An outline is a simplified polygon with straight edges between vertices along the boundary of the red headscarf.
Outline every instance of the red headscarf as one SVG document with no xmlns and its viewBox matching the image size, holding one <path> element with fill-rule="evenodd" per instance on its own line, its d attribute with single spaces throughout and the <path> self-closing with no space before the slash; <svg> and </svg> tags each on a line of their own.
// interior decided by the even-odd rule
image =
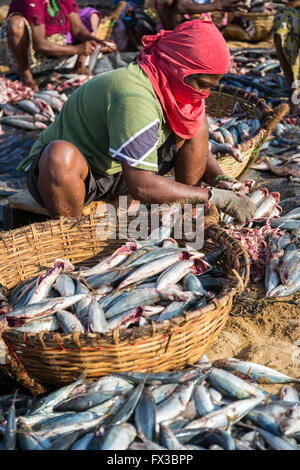
<svg viewBox="0 0 300 470">
<path fill-rule="evenodd" d="M 157 35 L 143 37 L 142 42 L 145 48 L 137 58 L 137 62 L 147 75 L 161 104 L 164 114 L 171 129 L 179 136 L 186 139 L 192 138 L 198 131 L 205 115 L 205 99 L 210 93 L 197 92 L 194 88 L 184 83 L 184 77 L 193 74 L 223 74 L 227 72 L 230 64 L 230 55 L 228 47 L 222 35 L 214 24 L 210 21 L 192 20 L 179 25 L 174 31 L 161 30 Z"/>
</svg>

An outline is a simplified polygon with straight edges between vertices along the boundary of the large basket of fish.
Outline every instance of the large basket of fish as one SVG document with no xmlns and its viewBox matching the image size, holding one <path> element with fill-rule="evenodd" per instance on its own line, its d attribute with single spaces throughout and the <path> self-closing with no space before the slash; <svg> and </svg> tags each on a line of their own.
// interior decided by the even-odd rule
<svg viewBox="0 0 300 470">
<path fill-rule="evenodd" d="M 249 93 L 240 88 L 227 85 L 220 85 L 215 89 L 211 90 L 210 95 L 206 101 L 206 109 L 208 117 L 209 131 L 209 150 L 217 157 L 218 163 L 224 173 L 235 178 L 239 178 L 243 177 L 251 166 L 256 162 L 261 148 L 277 125 L 289 110 L 288 104 L 281 104 L 275 108 L 268 106 L 265 100 L 259 97 L 254 93 Z"/>
<path fill-rule="evenodd" d="M 229 39 L 249 42 L 253 43 L 264 40 L 268 38 L 272 32 L 275 14 L 274 12 L 250 12 L 244 13 L 240 13 L 233 20 L 230 24 L 226 26 L 223 32 L 225 37 Z"/>
<path fill-rule="evenodd" d="M 249 279 L 249 258 L 240 243 L 214 223 L 205 229 L 205 242 L 200 251 L 182 241 L 178 243 L 170 236 L 171 226 L 162 225 L 158 230 L 159 236 L 153 238 L 153 232 L 143 241 L 112 240 L 98 235 L 106 211 L 98 216 L 91 214 L 79 220 L 62 218 L 34 224 L 1 234 L 0 243 L 0 281 L 7 293 L 3 292 L 0 300 L 2 335 L 0 342 L 0 370 L 11 376 L 33 393 L 44 393 L 48 387 L 70 383 L 85 371 L 88 379 L 93 380 L 105 374 L 126 371 L 167 371 L 180 369 L 199 360 L 217 338 L 228 319 L 234 295 L 243 290 Z M 118 218 L 115 225 L 119 230 L 120 226 Z"/>
</svg>

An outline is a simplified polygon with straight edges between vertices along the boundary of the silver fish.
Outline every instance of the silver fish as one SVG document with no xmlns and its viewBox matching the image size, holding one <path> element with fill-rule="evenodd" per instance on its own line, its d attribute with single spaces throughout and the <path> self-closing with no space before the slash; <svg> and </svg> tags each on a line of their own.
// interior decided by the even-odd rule
<svg viewBox="0 0 300 470">
<path fill-rule="evenodd" d="M 216 389 L 230 397 L 237 398 L 241 399 L 251 397 L 262 397 L 264 396 L 263 392 L 253 385 L 252 385 L 230 373 L 222 369 L 218 369 L 213 367 L 207 379 L 210 384 Z"/>
<path fill-rule="evenodd" d="M 164 400 L 161 404 L 157 406 L 157 413 L 156 418 L 158 424 L 162 422 L 167 421 L 177 416 L 181 412 L 185 409 L 189 401 L 194 387 L 194 381 L 190 381 L 185 384 L 179 386 L 178 390 L 175 391 L 171 397 Z"/>
<path fill-rule="evenodd" d="M 282 401 L 299 403 L 300 401 L 299 395 L 298 394 L 296 390 L 292 387 L 288 385 L 286 385 L 282 387 L 280 391 L 280 398 Z"/>
<path fill-rule="evenodd" d="M 52 286 L 60 273 L 63 271 L 73 271 L 74 267 L 69 261 L 65 260 L 57 259 L 53 264 L 52 268 L 45 274 L 39 277 L 36 284 L 36 288 L 34 293 L 30 299 L 28 305 L 37 303 L 44 299 L 50 291 Z"/>
<path fill-rule="evenodd" d="M 59 274 L 56 280 L 54 285 L 55 289 L 59 292 L 61 296 L 70 296 L 75 294 L 75 286 L 74 282 L 71 277 L 66 274 Z"/>
<path fill-rule="evenodd" d="M 107 394 L 117 392 L 124 393 L 128 392 L 134 388 L 133 383 L 127 380 L 117 376 L 111 375 L 106 376 L 102 377 L 92 384 L 89 390 L 91 392 L 96 391 Z"/>
<path fill-rule="evenodd" d="M 36 333 L 43 331 L 58 331 L 60 326 L 55 316 L 51 315 L 51 316 L 38 319 L 34 321 L 29 322 L 26 324 L 22 326 L 18 327 L 18 331 L 24 331 L 24 332 L 28 331 Z"/>
<path fill-rule="evenodd" d="M 171 266 L 179 261 L 183 260 L 186 256 L 183 251 L 175 254 L 163 257 L 161 259 L 150 262 L 146 265 L 140 267 L 122 281 L 117 289 L 121 289 L 131 284 L 159 273 Z"/>
<path fill-rule="evenodd" d="M 257 206 L 257 208 L 255 212 L 254 219 L 257 219 L 262 218 L 268 216 L 271 212 L 272 210 L 278 202 L 280 197 L 279 193 L 274 193 L 274 192 L 270 194 Z"/>
<path fill-rule="evenodd" d="M 53 412 L 54 406 L 59 402 L 67 398 L 72 391 L 79 385 L 83 383 L 85 378 L 86 373 L 85 373 L 80 375 L 80 376 L 76 381 L 51 393 L 47 396 L 39 401 L 35 409 L 31 412 L 31 416 L 35 415 L 39 415 L 42 413 L 46 414 L 52 412 Z"/>
<path fill-rule="evenodd" d="M 288 440 L 281 437 L 275 436 L 272 434 L 262 429 L 258 428 L 256 428 L 259 433 L 271 448 L 275 450 L 299 450 L 296 446 L 291 444 Z"/>
<path fill-rule="evenodd" d="M 201 417 L 211 412 L 215 409 L 215 405 L 212 403 L 210 395 L 205 385 L 196 385 L 193 395 L 194 400 L 196 409 L 199 416 Z"/>
<path fill-rule="evenodd" d="M 127 242 L 126 244 L 119 248 L 111 255 L 107 257 L 102 260 L 92 268 L 80 271 L 81 277 L 87 277 L 105 272 L 110 269 L 115 267 L 121 264 L 125 260 L 134 252 L 136 251 L 138 247 L 137 243 L 131 242 Z"/>
<path fill-rule="evenodd" d="M 90 332 L 97 333 L 101 333 L 106 334 L 108 331 L 108 325 L 105 316 L 104 312 L 101 306 L 96 300 L 92 300 L 88 308 L 88 313 L 87 311 L 88 319 L 88 329 Z"/>
<path fill-rule="evenodd" d="M 250 398 L 237 401 L 230 404 L 226 406 L 221 409 L 208 414 L 205 416 L 191 422 L 187 425 L 183 427 L 185 428 L 192 429 L 204 427 L 209 428 L 224 428 L 237 422 L 238 421 L 264 400 L 264 398 Z"/>
<path fill-rule="evenodd" d="M 298 207 L 294 209 L 284 215 L 285 218 L 297 219 L 298 221 L 300 218 L 300 207 Z"/>
<path fill-rule="evenodd" d="M 238 360 L 233 358 L 217 360 L 214 364 L 226 370 L 240 372 L 254 379 L 258 383 L 289 383 L 293 382 L 298 383 L 300 379 L 295 379 L 291 377 L 277 371 L 271 368 L 258 364 L 251 362 Z"/>
<path fill-rule="evenodd" d="M 45 317 L 60 310 L 65 309 L 73 305 L 84 298 L 87 294 L 81 294 L 68 297 L 60 297 L 47 300 L 40 303 L 28 305 L 19 309 L 15 309 L 5 316 L 10 326 L 21 326 L 25 323 L 34 319 Z"/>
<path fill-rule="evenodd" d="M 128 423 L 123 423 L 118 425 L 113 426 L 104 437 L 100 445 L 100 450 L 124 450 L 128 449 L 128 446 L 133 442 L 135 438 L 137 433 L 135 427 Z"/>
<path fill-rule="evenodd" d="M 165 384 L 163 385 L 150 387 L 153 398 L 156 404 L 160 403 L 172 394 L 175 390 L 177 386 L 178 385 L 173 383 L 171 384 Z"/>
<path fill-rule="evenodd" d="M 142 437 L 152 441 L 155 440 L 155 435 L 156 413 L 156 407 L 154 399 L 150 390 L 144 389 L 140 400 L 135 410 L 135 414 L 134 419 L 136 428 L 139 436 L 143 436 Z"/>
<path fill-rule="evenodd" d="M 161 422 L 160 427 L 160 438 L 161 444 L 165 447 L 170 450 L 185 450 L 185 448 L 178 440 L 172 431 L 165 425 L 164 426 Z"/>
<path fill-rule="evenodd" d="M 83 326 L 76 316 L 70 312 L 69 312 L 65 310 L 60 310 L 56 312 L 56 317 L 58 321 L 61 328 L 65 334 L 71 334 L 74 332 L 85 333 L 85 330 Z"/>
</svg>

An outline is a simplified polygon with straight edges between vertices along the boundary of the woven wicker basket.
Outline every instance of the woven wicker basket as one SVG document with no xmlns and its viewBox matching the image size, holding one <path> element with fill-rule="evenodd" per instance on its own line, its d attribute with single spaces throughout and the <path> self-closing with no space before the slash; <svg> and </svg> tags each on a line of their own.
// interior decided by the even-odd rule
<svg viewBox="0 0 300 470">
<path fill-rule="evenodd" d="M 250 36 L 242 27 L 237 24 L 231 23 L 223 30 L 223 33 L 226 38 L 240 40 L 250 42 L 257 42 L 263 40 L 272 33 L 273 26 L 275 14 L 270 12 L 270 13 L 247 12 L 249 13 L 239 13 L 238 16 L 245 19 L 250 20 L 253 24 L 255 30 L 254 34 Z"/>
<path fill-rule="evenodd" d="M 277 125 L 288 112 L 290 107 L 286 104 L 282 104 L 274 109 L 266 104 L 265 100 L 259 97 L 254 93 L 246 93 L 243 89 L 225 85 L 221 85 L 210 92 L 210 96 L 206 101 L 206 108 L 207 114 L 216 117 L 232 116 L 234 106 L 237 100 L 249 117 L 257 116 L 261 122 L 261 126 L 256 135 L 237 146 L 241 153 L 243 161 L 240 163 L 234 160 L 232 156 L 226 154 L 218 159 L 218 163 L 224 173 L 235 178 L 242 178 L 251 166 L 257 160 L 261 146 L 269 137 Z"/>
<path fill-rule="evenodd" d="M 243 290 L 249 279 L 249 258 L 239 242 L 228 235 L 226 231 L 213 224 L 206 231 L 205 251 L 209 251 L 221 245 L 227 248 L 218 265 L 225 270 L 228 280 L 228 290 L 223 292 L 200 310 L 180 315 L 172 321 L 165 321 L 160 324 L 154 323 L 138 328 L 116 329 L 106 335 L 92 333 L 67 335 L 48 332 L 25 334 L 14 328 L 8 328 L 1 334 L 8 348 L 7 361 L 0 370 L 14 378 L 32 393 L 38 394 L 45 393 L 48 386 L 60 386 L 72 381 L 87 369 L 87 379 L 95 379 L 101 375 L 122 371 L 164 371 L 182 368 L 187 364 L 196 362 L 211 346 L 223 328 L 230 312 L 234 295 Z M 99 256 L 106 256 L 122 244 L 125 240 L 102 240 L 97 235 L 97 224 L 101 223 L 101 218 L 92 214 L 79 220 L 63 218 L 35 224 L 11 231 L 2 234 L 0 242 L 0 282 L 9 289 L 34 276 L 51 265 L 56 257 L 69 259 L 72 263 L 87 266 L 94 265 Z"/>
</svg>

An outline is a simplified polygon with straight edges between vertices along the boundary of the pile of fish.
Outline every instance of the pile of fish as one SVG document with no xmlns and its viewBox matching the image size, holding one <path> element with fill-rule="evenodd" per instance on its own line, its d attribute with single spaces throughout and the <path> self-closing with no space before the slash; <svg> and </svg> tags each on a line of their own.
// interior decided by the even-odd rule
<svg viewBox="0 0 300 470">
<path fill-rule="evenodd" d="M 289 95 L 289 87 L 284 77 L 282 69 L 279 61 L 276 52 L 269 49 L 254 48 L 248 49 L 231 50 L 231 64 L 228 73 L 222 78 L 221 83 L 242 88 L 247 92 L 251 93 L 255 93 L 260 97 L 266 100 L 267 104 L 275 105 L 280 103 L 284 100 L 287 100 Z"/>
<path fill-rule="evenodd" d="M 223 216 L 223 223 L 229 226 L 228 231 L 232 236 L 240 241 L 251 257 L 251 278 L 252 282 L 258 282 L 264 280 L 265 284 L 266 294 L 269 297 L 284 296 L 292 295 L 300 290 L 300 208 L 297 208 L 281 216 L 282 210 L 278 204 L 281 194 L 274 192 L 269 193 L 266 187 L 250 192 L 249 197 L 256 206 L 256 212 L 253 220 L 247 227 L 235 226 L 232 218 L 227 215 Z M 253 228 L 253 224 L 258 226 Z"/>
<path fill-rule="evenodd" d="M 270 105 L 275 106 L 283 102 L 287 102 L 289 95 L 289 88 L 283 74 L 281 66 L 275 51 L 264 49 L 239 49 L 231 52 L 231 65 L 228 73 L 222 79 L 220 83 L 241 88 L 248 93 L 254 93 L 265 100 Z M 263 159 L 252 167 L 253 169 L 270 171 L 278 176 L 289 177 L 292 182 L 300 182 L 299 158 L 299 140 L 300 134 L 298 128 L 299 122 L 299 118 L 290 116 L 286 116 L 261 148 Z"/>
<path fill-rule="evenodd" d="M 0 397 L 0 447 L 4 450 L 220 450 L 300 450 L 300 399 L 296 389 L 289 383 L 300 383 L 300 379 L 293 378 L 264 366 L 231 358 L 215 361 L 212 365 L 204 355 L 195 365 L 180 371 L 151 373 L 126 372 L 104 376 L 94 382 L 88 382 L 83 375 L 74 382 L 61 388 L 38 400 L 21 395 L 8 395 Z M 268 393 L 260 387 L 261 383 L 284 385 L 277 396 Z"/>
<path fill-rule="evenodd" d="M 80 76 L 69 75 L 56 86 L 50 83 L 47 87 L 42 89 L 38 92 L 33 92 L 33 90 L 24 86 L 17 81 L 12 81 L 0 76 L 0 93 L 1 97 L 0 102 L 1 115 L 0 122 L 3 125 L 7 125 L 26 130 L 42 130 L 47 128 L 49 124 L 54 121 L 56 114 L 60 112 L 64 103 L 69 97 L 62 91 L 70 90 L 82 85 L 89 77 L 84 79 Z"/>
<path fill-rule="evenodd" d="M 1 104 L 1 109 L 3 113 L 3 116 L 0 120 L 1 124 L 14 126 L 25 130 L 46 129 L 50 123 L 54 121 L 56 113 L 60 112 L 64 103 L 67 99 L 66 94 L 60 94 L 55 90 L 44 89 L 36 93 L 28 100 L 24 99 L 16 101 L 14 105 L 9 103 Z"/>
<path fill-rule="evenodd" d="M 261 123 L 258 117 L 248 118 L 246 113 L 243 112 L 238 102 L 236 102 L 231 118 L 214 118 L 210 116 L 208 117 L 209 131 L 209 151 L 218 157 L 227 154 L 231 155 L 237 162 L 242 162 L 241 152 L 236 147 L 237 145 L 242 143 L 255 136 L 260 128 Z"/>
<path fill-rule="evenodd" d="M 6 313 L 0 317 L 1 324 L 10 327 L 16 327 L 21 331 L 61 331 L 67 335 L 75 331 L 83 333 L 89 332 L 105 334 L 117 327 L 127 327 L 131 325 L 143 326 L 152 321 L 159 322 L 172 319 L 185 311 L 195 310 L 204 307 L 208 301 L 227 288 L 227 280 L 224 272 L 213 265 L 225 251 L 224 247 L 217 248 L 205 255 L 188 246 L 180 248 L 175 240 L 170 237 L 172 229 L 181 212 L 181 206 L 174 204 L 162 215 L 162 227 L 152 231 L 148 239 L 138 242 L 128 242 L 119 248 L 111 255 L 101 260 L 94 267 L 77 269 L 67 260 L 57 259 L 48 272 L 17 287 L 9 299 Z"/>
<path fill-rule="evenodd" d="M 288 177 L 294 183 L 300 183 L 300 148 L 299 141 L 300 133 L 296 128 L 288 124 L 279 123 L 276 128 L 274 134 L 269 141 L 267 146 L 264 147 L 262 156 L 252 167 L 252 169 L 263 171 L 270 171 L 277 176 L 284 177 Z M 287 135 L 291 137 L 287 139 Z"/>
<path fill-rule="evenodd" d="M 4 104 L 11 101 L 25 99 L 30 99 L 33 93 L 31 88 L 27 87 L 17 80 L 11 80 L 7 78 L 3 75 L 0 75 L 0 103 Z"/>
</svg>

